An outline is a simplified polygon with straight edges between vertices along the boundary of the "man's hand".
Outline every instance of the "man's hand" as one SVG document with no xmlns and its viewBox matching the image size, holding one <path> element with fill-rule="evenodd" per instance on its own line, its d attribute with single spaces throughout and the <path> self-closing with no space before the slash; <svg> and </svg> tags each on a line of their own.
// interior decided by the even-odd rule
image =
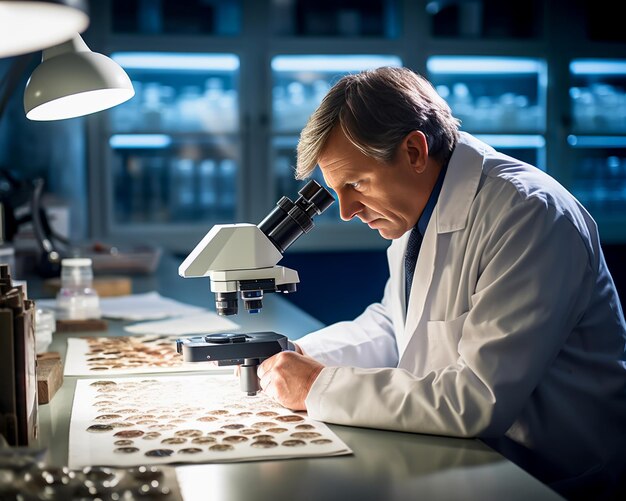
<svg viewBox="0 0 626 501">
<path fill-rule="evenodd" d="M 294 346 L 294 351 L 299 354 L 302 355 L 306 355 L 302 349 L 298 344 L 291 342 Z M 240 377 L 240 365 L 236 365 L 234 366 L 234 370 L 233 372 L 236 377 Z M 217 366 L 219 362 L 209 362 Z"/>
<path fill-rule="evenodd" d="M 324 367 L 323 365 L 311 358 L 292 351 L 283 351 L 269 358 L 259 365 L 257 372 L 262 390 L 275 401 L 288 408 L 295 411 L 306 410 L 305 400 L 315 380 Z"/>
</svg>

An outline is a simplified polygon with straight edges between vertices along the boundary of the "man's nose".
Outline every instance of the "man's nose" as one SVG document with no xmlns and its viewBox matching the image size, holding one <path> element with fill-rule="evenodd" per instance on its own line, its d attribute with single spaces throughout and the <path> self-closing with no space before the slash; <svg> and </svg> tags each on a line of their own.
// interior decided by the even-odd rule
<svg viewBox="0 0 626 501">
<path fill-rule="evenodd" d="M 342 194 L 338 194 L 340 210 L 340 216 L 343 221 L 348 221 L 355 217 L 359 213 L 363 206 L 356 198 L 354 195 Z"/>
</svg>

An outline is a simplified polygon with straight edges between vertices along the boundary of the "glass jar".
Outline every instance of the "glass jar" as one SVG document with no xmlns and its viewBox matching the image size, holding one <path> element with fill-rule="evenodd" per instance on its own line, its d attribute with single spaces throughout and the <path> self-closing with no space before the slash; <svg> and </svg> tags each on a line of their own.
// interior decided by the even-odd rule
<svg viewBox="0 0 626 501">
<path fill-rule="evenodd" d="M 58 293 L 56 298 L 57 312 L 57 318 L 63 320 L 73 320 L 96 319 L 101 317 L 99 298 L 98 294 L 93 288 L 93 279 L 92 260 L 88 258 L 70 258 L 62 260 L 61 281 L 61 288 Z"/>
</svg>

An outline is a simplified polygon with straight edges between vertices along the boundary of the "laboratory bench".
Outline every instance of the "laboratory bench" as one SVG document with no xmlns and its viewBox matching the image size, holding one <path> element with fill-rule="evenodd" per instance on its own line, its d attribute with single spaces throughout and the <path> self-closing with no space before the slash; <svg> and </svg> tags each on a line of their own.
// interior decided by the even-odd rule
<svg viewBox="0 0 626 501">
<path fill-rule="evenodd" d="M 179 480 L 188 498 L 226 500 L 308 500 L 357 499 L 361 500 L 468 499 L 501 499 L 514 500 L 561 499 L 556 493 L 514 464 L 478 440 L 395 432 L 334 425 L 329 427 L 352 449 L 353 454 L 343 456 L 288 459 L 190 466 L 179 472 Z M 40 446 L 48 449 L 48 463 L 53 466 L 67 465 L 70 417 L 77 377 L 65 377 L 62 386 L 50 402 L 39 407 Z M 323 327 L 321 323 L 277 294 L 270 294 L 265 297 L 262 311 L 254 316 L 243 312 L 234 318 L 244 331 L 272 330 L 296 339 L 311 331 Z M 140 293 L 155 290 L 166 296 L 191 304 L 214 308 L 208 279 L 181 279 L 177 273 L 177 260 L 165 255 L 154 275 L 133 277 L 133 293 Z M 78 333 L 55 333 L 49 351 L 58 351 L 64 360 L 67 337 L 89 334 Z M 29 297 L 36 299 L 42 296 L 40 280 L 28 280 Z M 109 321 L 109 330 L 101 335 L 125 335 L 122 321 Z"/>
</svg>

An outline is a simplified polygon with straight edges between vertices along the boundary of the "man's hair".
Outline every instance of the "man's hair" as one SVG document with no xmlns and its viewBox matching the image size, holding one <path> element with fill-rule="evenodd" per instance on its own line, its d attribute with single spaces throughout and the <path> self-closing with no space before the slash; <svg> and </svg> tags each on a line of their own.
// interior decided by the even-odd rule
<svg viewBox="0 0 626 501">
<path fill-rule="evenodd" d="M 449 106 L 428 81 L 407 68 L 382 67 L 342 77 L 330 90 L 310 118 L 301 133 L 297 148 L 296 179 L 305 179 L 313 172 L 334 127 L 339 125 L 350 142 L 364 154 L 381 162 L 388 163 L 392 161 L 400 144 L 407 134 L 416 130 L 423 132 L 426 137 L 430 156 L 441 162 L 447 161 L 456 143 L 458 136 L 459 120 L 453 117 Z"/>
</svg>

